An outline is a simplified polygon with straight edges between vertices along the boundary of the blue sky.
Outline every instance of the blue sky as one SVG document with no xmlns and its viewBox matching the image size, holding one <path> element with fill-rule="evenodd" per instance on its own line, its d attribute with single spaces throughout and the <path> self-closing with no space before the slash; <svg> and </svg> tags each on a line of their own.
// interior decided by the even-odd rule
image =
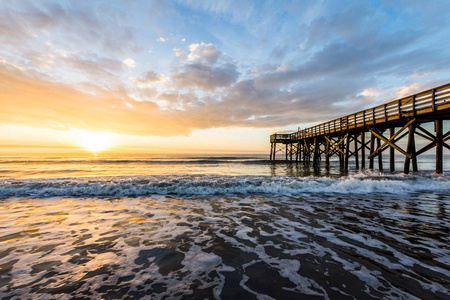
<svg viewBox="0 0 450 300">
<path fill-rule="evenodd" d="M 29 130 L 49 130 L 65 144 L 64 135 L 71 130 L 106 131 L 120 136 L 129 143 L 144 145 L 150 143 L 164 147 L 177 139 L 180 147 L 217 135 L 224 137 L 216 145 L 217 150 L 234 143 L 233 136 L 245 141 L 249 149 L 263 149 L 271 130 L 294 129 L 325 121 L 445 83 L 450 82 L 450 33 L 450 1 L 4 1 L 0 5 L 0 88 L 2 110 L 0 132 L 4 133 L 3 143 L 27 143 L 5 133 Z"/>
</svg>

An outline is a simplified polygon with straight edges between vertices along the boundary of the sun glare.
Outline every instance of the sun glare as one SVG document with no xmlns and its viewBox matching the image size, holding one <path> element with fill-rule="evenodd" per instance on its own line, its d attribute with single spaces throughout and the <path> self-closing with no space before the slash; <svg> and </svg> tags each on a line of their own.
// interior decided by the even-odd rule
<svg viewBox="0 0 450 300">
<path fill-rule="evenodd" d="M 93 152 L 97 152 L 101 151 L 106 150 L 111 146 L 112 140 L 111 134 L 106 132 L 83 132 L 81 135 L 81 143 L 84 148 L 89 151 Z"/>
</svg>

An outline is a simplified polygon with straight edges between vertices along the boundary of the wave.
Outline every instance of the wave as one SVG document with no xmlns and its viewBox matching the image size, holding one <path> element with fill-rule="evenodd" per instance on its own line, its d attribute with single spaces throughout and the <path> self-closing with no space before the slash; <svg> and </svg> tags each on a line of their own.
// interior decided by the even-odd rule
<svg viewBox="0 0 450 300">
<path fill-rule="evenodd" d="M 155 194 L 160 195 L 220 195 L 243 194 L 294 195 L 311 193 L 366 194 L 370 193 L 381 194 L 407 194 L 421 192 L 450 193 L 450 180 L 449 176 L 377 175 L 361 173 L 340 178 L 318 177 L 283 177 L 261 176 L 222 176 L 190 175 L 162 175 L 143 177 L 121 177 L 41 179 L 30 179 L 26 180 L 10 179 L 0 181 L 0 196 L 4 198 L 13 196 L 48 197 L 60 196 L 83 197 L 95 196 L 104 197 L 130 197 L 151 195 Z"/>
</svg>

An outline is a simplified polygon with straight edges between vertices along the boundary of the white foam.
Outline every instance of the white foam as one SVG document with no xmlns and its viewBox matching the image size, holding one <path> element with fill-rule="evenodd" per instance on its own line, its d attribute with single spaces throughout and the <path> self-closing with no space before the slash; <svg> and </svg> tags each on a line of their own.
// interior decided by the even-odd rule
<svg viewBox="0 0 450 300">
<path fill-rule="evenodd" d="M 411 229 L 422 228 L 428 232 L 434 232 L 432 224 L 439 224 L 438 234 L 446 233 L 448 216 L 429 208 L 441 205 L 446 208 L 449 198 L 428 193 L 400 196 L 396 194 L 361 197 L 355 194 L 346 196 L 329 192 L 326 196 L 302 191 L 301 196 L 260 195 L 194 196 L 167 197 L 159 196 L 114 199 L 88 198 L 12 198 L 0 201 L 0 236 L 4 237 L 15 233 L 24 233 L 23 237 L 8 241 L 8 247 L 17 249 L 0 259 L 0 265 L 18 259 L 12 270 L 12 287 L 16 288 L 42 278 L 49 270 L 34 274 L 30 270 L 36 263 L 59 261 L 60 265 L 54 267 L 57 274 L 51 276 L 55 283 L 49 283 L 48 288 L 58 287 L 64 282 L 78 282 L 86 273 L 106 265 L 118 265 L 113 274 L 93 276 L 73 294 L 79 295 L 89 289 L 97 299 L 104 295 L 94 289 L 103 285 L 118 285 L 119 278 L 132 274 L 135 278 L 125 283 L 133 292 L 148 279 L 152 282 L 144 288 L 152 289 L 151 284 L 159 284 L 167 287 L 167 291 L 153 298 L 171 298 L 178 299 L 192 295 L 191 285 L 211 290 L 216 298 L 220 296 L 225 283 L 226 272 L 238 271 L 242 288 L 261 299 L 272 299 L 259 291 L 251 290 L 245 268 L 261 262 L 292 282 L 295 287 L 281 288 L 300 295 L 314 295 L 331 298 L 330 289 L 345 295 L 352 290 L 331 277 L 333 269 L 353 274 L 369 295 L 376 289 L 386 298 L 412 298 L 412 294 L 383 277 L 384 267 L 414 281 L 424 291 L 447 294 L 449 289 L 441 281 L 421 275 L 412 266 L 446 275 L 449 264 L 446 237 L 440 239 Z M 140 251 L 162 247 L 182 254 L 181 268 L 163 276 L 156 262 L 149 259 L 149 266 L 142 269 L 135 263 Z M 113 248 L 105 253 L 89 254 L 92 260 L 84 263 L 71 263 L 67 252 L 83 245 L 108 244 L 104 239 L 116 236 Z M 228 256 L 215 251 L 213 245 L 222 240 L 231 247 L 238 248 L 241 253 L 252 253 L 252 259 L 241 265 L 232 267 L 224 264 Z M 434 178 L 407 176 L 398 179 L 394 176 L 358 176 L 341 179 L 363 183 L 368 180 L 406 181 L 408 185 L 423 181 L 433 182 Z M 281 186 L 287 182 L 301 185 L 302 180 L 280 177 L 246 177 L 249 182 L 270 181 Z M 312 264 L 322 265 L 322 274 L 329 285 L 305 272 Z M 222 177 L 197 176 L 196 179 L 180 176 L 169 180 L 209 182 L 214 179 L 220 181 Z M 339 179 L 319 178 L 307 178 L 306 182 L 311 182 L 317 185 L 334 183 L 338 186 Z M 25 287 L 19 291 L 34 299 L 43 296 Z M 116 181 L 106 178 L 101 180 L 85 180 L 92 184 L 110 184 Z M 36 252 L 35 248 L 57 244 L 51 252 Z M 416 254 L 421 252 L 423 243 L 428 259 L 422 261 Z M 137 182 L 139 178 L 122 178 L 129 187 Z M 140 184 L 157 185 L 157 180 L 141 179 Z M 131 237 L 140 241 L 134 247 L 125 243 Z M 238 178 L 231 178 L 229 187 L 238 184 Z M 14 291 L 8 292 L 5 287 L 0 292 L 12 297 Z M 76 242 L 86 234 L 91 234 L 82 242 Z M 30 229 L 39 229 L 38 233 L 26 232 Z M 349 259 L 353 253 L 358 259 Z M 406 248 L 414 250 L 414 255 Z M 435 263 L 442 262 L 445 267 Z"/>
<path fill-rule="evenodd" d="M 144 177 L 67 178 L 63 179 L 36 179 L 20 180 L 10 179 L 0 181 L 0 196 L 6 197 L 11 196 L 24 196 L 43 197 L 66 196 L 74 197 L 93 196 L 102 196 L 121 197 L 171 194 L 184 195 L 250 194 L 297 195 L 308 193 L 328 193 L 361 194 L 373 193 L 386 194 L 407 194 L 417 192 L 429 192 L 450 193 L 450 176 L 415 176 L 375 175 L 359 173 L 351 176 L 338 178 L 320 177 L 282 177 L 260 176 L 235 176 L 177 175 L 163 175 Z"/>
</svg>

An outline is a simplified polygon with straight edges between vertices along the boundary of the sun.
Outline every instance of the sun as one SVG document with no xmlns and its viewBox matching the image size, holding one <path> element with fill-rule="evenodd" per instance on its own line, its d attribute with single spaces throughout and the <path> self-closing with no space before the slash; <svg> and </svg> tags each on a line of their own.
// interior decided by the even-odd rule
<svg viewBox="0 0 450 300">
<path fill-rule="evenodd" d="M 87 132 L 83 132 L 80 136 L 81 142 L 82 147 L 89 151 L 94 152 L 99 152 L 105 150 L 106 150 L 111 146 L 112 142 L 112 137 L 110 133 L 106 132 L 91 132 L 85 131 Z"/>
</svg>

